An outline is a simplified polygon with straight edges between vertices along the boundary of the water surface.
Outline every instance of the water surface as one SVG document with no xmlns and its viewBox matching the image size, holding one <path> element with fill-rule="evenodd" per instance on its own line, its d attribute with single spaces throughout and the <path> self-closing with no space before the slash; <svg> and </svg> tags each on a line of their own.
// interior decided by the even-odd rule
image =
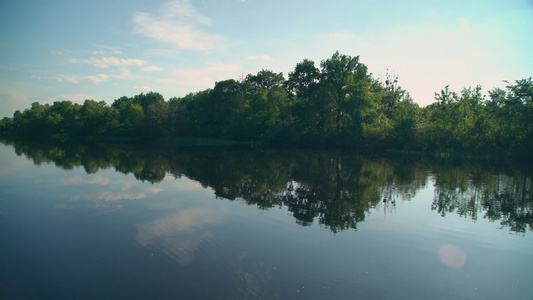
<svg viewBox="0 0 533 300">
<path fill-rule="evenodd" d="M 8 142 L 0 148 L 0 299 L 413 299 L 531 299 L 533 284 L 530 271 L 533 264 L 532 209 L 532 169 L 523 164 L 518 166 L 442 161 L 403 157 L 366 157 L 346 152 L 290 150 L 214 149 L 175 149 L 121 145 Z"/>
</svg>

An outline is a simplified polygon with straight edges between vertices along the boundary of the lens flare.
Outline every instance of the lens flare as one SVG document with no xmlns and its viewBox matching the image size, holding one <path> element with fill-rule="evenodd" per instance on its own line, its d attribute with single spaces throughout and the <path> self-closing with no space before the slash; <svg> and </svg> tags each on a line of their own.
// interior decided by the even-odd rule
<svg viewBox="0 0 533 300">
<path fill-rule="evenodd" d="M 447 266 L 453 268 L 459 269 L 463 267 L 466 262 L 467 257 L 463 250 L 456 246 L 449 244 L 441 246 L 438 252 L 441 262 Z"/>
</svg>

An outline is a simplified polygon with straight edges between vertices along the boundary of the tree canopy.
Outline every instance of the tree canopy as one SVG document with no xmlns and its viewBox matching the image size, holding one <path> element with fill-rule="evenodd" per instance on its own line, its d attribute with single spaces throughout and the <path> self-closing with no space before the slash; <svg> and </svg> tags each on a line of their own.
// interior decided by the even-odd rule
<svg viewBox="0 0 533 300">
<path fill-rule="evenodd" d="M 342 147 L 373 149 L 393 148 L 403 150 L 506 151 L 528 155 L 533 152 L 533 83 L 531 78 L 508 82 L 505 89 L 496 88 L 483 95 L 481 86 L 466 87 L 459 92 L 451 91 L 448 85 L 434 95 L 436 102 L 422 109 L 399 84 L 398 78 L 387 75 L 384 81 L 375 79 L 358 57 L 336 53 L 316 65 L 314 61 L 306 59 L 298 63 L 288 77 L 270 70 L 262 70 L 255 74 L 249 74 L 239 80 L 232 79 L 216 82 L 213 88 L 179 97 L 173 97 L 167 101 L 157 92 L 142 93 L 131 97 L 124 96 L 114 100 L 110 105 L 103 101 L 87 100 L 82 104 L 59 100 L 51 104 L 33 103 L 30 108 L 15 112 L 13 117 L 0 119 L 0 133 L 35 136 L 70 136 L 77 137 L 100 136 L 151 139 L 165 137 L 215 138 L 245 142 Z"/>
</svg>

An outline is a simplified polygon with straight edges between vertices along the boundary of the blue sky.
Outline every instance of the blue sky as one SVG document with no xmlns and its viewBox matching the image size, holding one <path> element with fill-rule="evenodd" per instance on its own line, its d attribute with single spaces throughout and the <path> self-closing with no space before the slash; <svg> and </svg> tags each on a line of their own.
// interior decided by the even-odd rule
<svg viewBox="0 0 533 300">
<path fill-rule="evenodd" d="M 202 0 L 152 1 L 125 0 L 91 1 L 52 0 L 43 1 L 2 0 L 0 6 L 0 117 L 11 116 L 15 110 L 28 108 L 32 102 L 51 103 L 62 99 L 82 103 L 85 99 L 104 100 L 109 103 L 122 96 L 130 96 L 149 91 L 159 91 L 166 99 L 213 87 L 216 81 L 240 77 L 266 69 L 286 75 L 305 57 L 318 63 L 338 50 L 342 54 L 359 56 L 376 78 L 383 78 L 387 72 L 398 76 L 400 85 L 409 91 L 416 102 L 424 106 L 434 101 L 434 94 L 448 84 L 457 92 L 464 87 L 481 84 L 485 90 L 505 86 L 502 80 L 512 81 L 533 76 L 533 0 L 434 1 L 284 0 Z"/>
</svg>

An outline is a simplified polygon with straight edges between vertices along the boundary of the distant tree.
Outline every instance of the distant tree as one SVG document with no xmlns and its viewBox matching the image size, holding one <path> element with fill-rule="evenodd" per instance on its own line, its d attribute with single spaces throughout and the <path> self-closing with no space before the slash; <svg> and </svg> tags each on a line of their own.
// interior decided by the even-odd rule
<svg viewBox="0 0 533 300">
<path fill-rule="evenodd" d="M 264 140 L 268 139 L 279 132 L 286 123 L 281 118 L 283 114 L 286 118 L 289 105 L 288 94 L 284 87 L 285 79 L 282 73 L 278 74 L 268 70 L 262 70 L 255 75 L 249 74 L 241 84 L 244 92 L 243 112 L 243 119 L 247 123 L 247 128 L 243 130 L 247 139 Z"/>
<path fill-rule="evenodd" d="M 398 76 L 393 77 L 387 73 L 385 80 L 382 87 L 383 88 L 383 92 L 381 96 L 381 103 L 382 109 L 384 113 L 387 118 L 391 118 L 394 110 L 398 105 L 405 97 L 407 92 L 398 85 Z"/>
<path fill-rule="evenodd" d="M 164 103 L 165 102 L 164 98 L 160 93 L 154 92 L 150 92 L 146 94 L 142 93 L 133 97 L 132 102 L 136 104 L 140 104 L 145 110 L 150 104 L 156 105 L 160 105 Z"/>
<path fill-rule="evenodd" d="M 289 77 L 286 83 L 286 87 L 290 95 L 293 99 L 292 106 L 292 115 L 294 119 L 294 129 L 296 134 L 301 135 L 323 135 L 326 125 L 329 112 L 327 101 L 327 97 L 321 97 L 320 82 L 320 70 L 316 67 L 314 62 L 305 58 L 304 60 L 296 65 L 294 71 L 289 73 Z"/>
<path fill-rule="evenodd" d="M 361 131 L 362 117 L 362 112 L 369 104 L 368 94 L 371 84 L 371 78 L 367 71 L 367 66 L 359 62 L 359 56 L 352 57 L 347 55 L 342 55 L 336 52 L 332 57 L 321 62 L 321 75 L 320 79 L 321 87 L 329 92 L 328 95 L 332 106 L 332 110 L 336 132 L 340 134 L 343 127 L 350 128 L 350 134 L 358 135 Z"/>
<path fill-rule="evenodd" d="M 251 74 L 247 75 L 244 81 L 249 84 L 252 90 L 255 91 L 262 89 L 270 90 L 275 87 L 280 87 L 284 85 L 285 79 L 282 73 L 275 73 L 272 71 L 264 69 L 260 71 L 255 75 Z"/>
<path fill-rule="evenodd" d="M 458 95 L 456 92 L 450 91 L 449 86 L 448 84 L 445 88 L 440 91 L 440 93 L 435 92 L 435 99 L 439 105 L 443 106 L 445 105 L 452 104 L 458 101 Z"/>
<path fill-rule="evenodd" d="M 122 130 L 126 135 L 133 136 L 138 136 L 142 132 L 144 125 L 145 119 L 144 115 L 144 111 L 141 105 L 133 103 L 128 105 L 124 110 L 120 112 L 122 123 Z"/>
<path fill-rule="evenodd" d="M 526 79 L 517 80 L 512 84 L 508 82 L 508 86 L 507 87 L 508 91 L 506 105 L 510 106 L 510 108 L 520 120 L 520 130 L 519 134 L 524 141 L 533 136 L 531 134 L 533 130 L 531 129 L 533 120 L 533 82 L 531 77 Z"/>
<path fill-rule="evenodd" d="M 253 141 L 330 146 L 361 146 L 368 149 L 391 148 L 403 148 L 427 150 L 450 150 L 474 152 L 481 149 L 493 151 L 506 150 L 528 156 L 533 152 L 533 82 L 531 77 L 507 83 L 506 88 L 490 90 L 488 101 L 483 94 L 481 86 L 463 88 L 458 94 L 447 86 L 435 95 L 435 102 L 421 109 L 398 83 L 398 77 L 387 74 L 384 81 L 375 80 L 358 57 L 335 53 L 329 58 L 322 60 L 318 66 L 311 60 L 305 59 L 297 64 L 286 80 L 282 74 L 265 69 L 237 80 L 231 79 L 216 82 L 213 88 L 166 101 L 162 95 L 156 92 L 143 93 L 130 97 L 124 96 L 117 99 L 109 106 L 103 101 L 86 100 L 82 105 L 66 101 L 56 101 L 52 105 L 35 102 L 28 108 L 0 121 L 0 133 L 22 135 L 123 136 L 145 138 L 167 136 L 204 137 L 246 141 Z"/>
<path fill-rule="evenodd" d="M 209 93 L 207 109 L 202 112 L 208 117 L 207 124 L 202 124 L 208 128 L 208 136 L 218 138 L 239 138 L 242 130 L 241 121 L 243 118 L 243 112 L 246 106 L 247 106 L 242 87 L 242 84 L 235 80 L 231 79 L 229 80 L 221 81 L 216 83 L 214 89 Z"/>
<path fill-rule="evenodd" d="M 105 102 L 103 101 L 98 102 L 94 100 L 85 100 L 83 105 L 80 111 L 80 119 L 82 131 L 82 134 L 87 136 L 94 135 L 101 135 L 105 133 L 105 117 L 107 106 Z"/>
<path fill-rule="evenodd" d="M 9 133 L 13 132 L 14 129 L 14 125 L 13 118 L 5 117 L 0 120 L 0 134 L 5 133 Z"/>
<path fill-rule="evenodd" d="M 404 97 L 402 101 L 398 102 L 392 113 L 391 117 L 394 122 L 393 145 L 400 147 L 412 148 L 411 143 L 415 141 L 419 120 L 420 108 L 418 104 L 414 102 L 412 98 L 408 94 L 402 97 Z"/>
</svg>

